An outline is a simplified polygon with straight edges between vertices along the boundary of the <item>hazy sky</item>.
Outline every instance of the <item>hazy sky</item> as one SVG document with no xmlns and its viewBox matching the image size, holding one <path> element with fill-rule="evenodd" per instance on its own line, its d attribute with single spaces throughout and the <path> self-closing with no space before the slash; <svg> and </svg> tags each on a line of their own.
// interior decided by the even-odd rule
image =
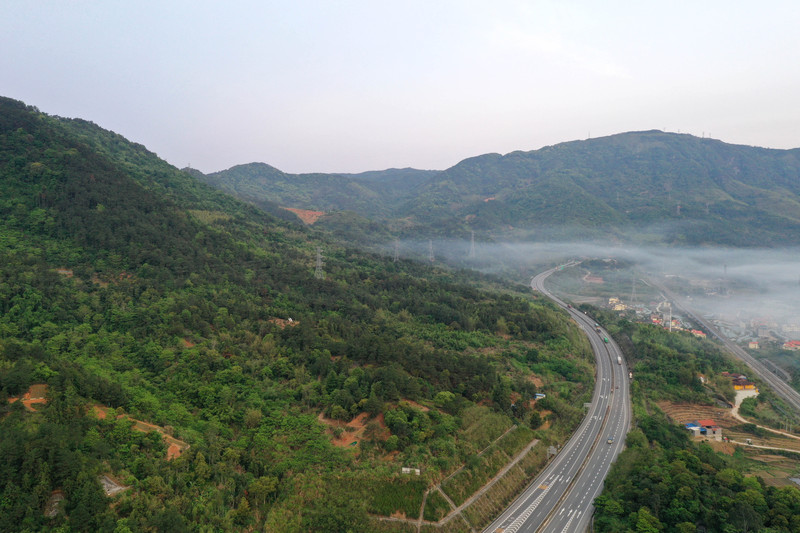
<svg viewBox="0 0 800 533">
<path fill-rule="evenodd" d="M 356 172 L 393 167 L 446 168 L 465 158 L 484 153 L 536 149 L 546 145 L 633 130 L 664 129 L 714 137 L 732 143 L 784 148 L 800 147 L 800 1 L 504 1 L 308 1 L 68 1 L 0 0 L 0 94 L 25 101 L 50 114 L 85 118 L 143 144 L 173 164 L 210 172 L 253 161 L 265 162 L 288 172 Z"/>
</svg>

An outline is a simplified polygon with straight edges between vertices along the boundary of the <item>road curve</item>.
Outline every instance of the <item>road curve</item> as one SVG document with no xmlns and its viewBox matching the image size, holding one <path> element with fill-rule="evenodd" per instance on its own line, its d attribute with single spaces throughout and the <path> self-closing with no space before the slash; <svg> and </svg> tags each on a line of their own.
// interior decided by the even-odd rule
<svg viewBox="0 0 800 533">
<path fill-rule="evenodd" d="M 627 368 L 620 350 L 604 330 L 596 331 L 595 322 L 585 314 L 577 311 L 544 288 L 545 279 L 558 270 L 578 264 L 571 262 L 541 273 L 532 279 L 531 286 L 566 310 L 587 335 L 594 353 L 597 366 L 595 390 L 587 413 L 575 433 L 547 466 L 515 501 L 484 532 L 489 533 L 573 532 L 586 530 L 593 512 L 593 500 L 601 491 L 605 477 L 615 459 L 622 450 L 631 419 Z"/>
</svg>

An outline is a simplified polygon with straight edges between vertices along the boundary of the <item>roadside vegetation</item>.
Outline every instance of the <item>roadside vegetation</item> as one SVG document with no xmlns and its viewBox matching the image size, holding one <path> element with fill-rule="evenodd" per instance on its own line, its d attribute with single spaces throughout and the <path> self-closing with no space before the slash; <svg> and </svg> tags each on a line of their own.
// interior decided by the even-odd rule
<svg viewBox="0 0 800 533">
<path fill-rule="evenodd" d="M 729 382 L 710 378 L 704 385 L 697 376 L 717 376 L 723 371 L 739 371 L 739 365 L 727 357 L 712 342 L 697 339 L 686 333 L 670 333 L 656 326 L 631 322 L 616 315 L 592 309 L 592 311 L 618 342 L 634 375 L 631 390 L 634 413 L 634 426 L 626 441 L 627 448 L 619 457 L 606 480 L 603 492 L 595 501 L 595 531 L 677 531 L 684 532 L 707 531 L 741 532 L 754 531 L 800 531 L 800 490 L 796 487 L 767 485 L 762 478 L 755 475 L 765 469 L 764 463 L 746 455 L 742 449 L 727 445 L 729 453 L 724 453 L 713 443 L 693 441 L 685 429 L 667 418 L 657 404 L 664 401 L 724 406 L 734 396 Z M 767 393 L 766 405 L 771 401 Z"/>
</svg>

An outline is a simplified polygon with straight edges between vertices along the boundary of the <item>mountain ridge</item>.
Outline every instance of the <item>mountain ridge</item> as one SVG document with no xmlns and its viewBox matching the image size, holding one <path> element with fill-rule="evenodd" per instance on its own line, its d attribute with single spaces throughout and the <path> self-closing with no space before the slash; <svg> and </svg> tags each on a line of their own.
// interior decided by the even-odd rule
<svg viewBox="0 0 800 533">
<path fill-rule="evenodd" d="M 496 239 L 563 238 L 594 238 L 601 236 L 633 240 L 652 239 L 651 228 L 657 228 L 659 241 L 668 244 L 755 246 L 800 243 L 800 148 L 785 150 L 730 144 L 718 140 L 656 130 L 647 130 L 555 144 L 535 150 L 484 154 L 468 158 L 447 169 L 417 176 L 417 181 L 406 183 L 402 193 L 393 195 L 374 188 L 367 191 L 353 189 L 350 183 L 346 200 L 340 200 L 333 194 L 314 195 L 297 182 L 294 196 L 289 198 L 276 188 L 264 187 L 255 197 L 266 199 L 272 196 L 296 202 L 306 209 L 351 210 L 392 225 L 392 220 L 406 220 L 407 232 L 419 235 L 459 236 L 472 229 L 486 232 Z M 342 184 L 340 175 L 315 174 L 316 186 Z M 224 170 L 215 176 L 220 182 L 231 181 Z M 234 186 L 226 190 L 243 197 Z"/>
</svg>

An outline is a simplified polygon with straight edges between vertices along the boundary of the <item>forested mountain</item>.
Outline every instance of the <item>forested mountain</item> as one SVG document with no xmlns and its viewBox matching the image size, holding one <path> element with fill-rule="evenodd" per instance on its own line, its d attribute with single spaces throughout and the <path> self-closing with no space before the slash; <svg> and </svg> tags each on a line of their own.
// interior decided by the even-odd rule
<svg viewBox="0 0 800 533">
<path fill-rule="evenodd" d="M 376 531 L 379 516 L 420 513 L 427 488 L 465 465 L 451 498 L 480 485 L 546 421 L 538 436 L 556 442 L 576 424 L 591 390 L 592 370 L 588 344 L 564 314 L 497 280 L 366 254 L 335 245 L 301 225 L 284 222 L 209 187 L 157 158 L 153 153 L 87 121 L 52 117 L 15 100 L 0 98 L 0 531 L 38 530 L 117 531 L 257 530 L 262 531 Z M 449 508 L 443 498 L 432 497 L 424 513 L 436 521 Z M 127 488 L 109 500 L 97 479 L 105 475 Z M 324 248 L 324 276 L 315 276 L 316 247 Z M 530 402 L 538 386 L 548 391 L 546 402 Z M 420 468 L 420 477 L 402 476 L 400 466 Z"/>
<path fill-rule="evenodd" d="M 262 162 L 235 166 L 226 170 L 205 175 L 199 175 L 200 179 L 213 186 L 235 195 L 244 200 L 260 206 L 266 201 L 287 207 L 325 211 L 336 210 L 348 210 L 357 212 L 363 216 L 384 217 L 389 215 L 393 206 L 400 205 L 419 184 L 433 176 L 437 172 L 412 169 L 390 169 L 383 171 L 373 171 L 356 174 L 287 174 Z"/>
<path fill-rule="evenodd" d="M 529 152 L 514 152 L 504 156 L 490 154 L 466 160 L 432 178 L 399 212 L 413 214 L 416 220 L 441 219 L 458 219 L 475 228 L 492 229 L 509 226 L 521 234 L 532 228 L 551 229 L 555 226 L 572 226 L 576 235 L 590 234 L 599 228 L 606 234 L 628 234 L 642 238 L 653 232 L 669 243 L 751 245 L 798 243 L 800 222 L 800 150 L 774 150 L 726 144 L 719 141 L 657 131 L 620 134 L 603 138 L 565 143 Z"/>
<path fill-rule="evenodd" d="M 467 159 L 446 170 L 432 174 L 419 184 L 410 182 L 411 190 L 387 196 L 375 188 L 371 200 L 378 208 L 357 205 L 364 196 L 358 191 L 349 191 L 345 200 L 327 192 L 322 183 L 339 186 L 341 177 L 319 175 L 312 188 L 296 183 L 305 192 L 290 198 L 276 185 L 264 185 L 254 194 L 242 194 L 246 187 L 241 183 L 234 192 L 245 198 L 294 200 L 311 209 L 351 209 L 365 216 L 403 219 L 409 231 L 461 238 L 469 229 L 494 238 L 545 239 L 606 237 L 672 244 L 720 244 L 740 246 L 800 244 L 800 149 L 780 150 L 734 145 L 684 134 L 644 131 L 560 144 L 533 151 L 483 155 Z"/>
</svg>

